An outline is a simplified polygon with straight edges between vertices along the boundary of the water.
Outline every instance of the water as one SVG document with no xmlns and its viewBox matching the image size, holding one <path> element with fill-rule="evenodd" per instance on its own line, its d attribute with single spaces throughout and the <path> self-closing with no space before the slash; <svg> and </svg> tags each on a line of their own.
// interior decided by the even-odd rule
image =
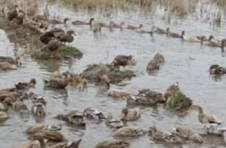
<svg viewBox="0 0 226 148">
<path fill-rule="evenodd" d="M 42 122 L 48 124 L 55 124 L 62 123 L 65 136 L 71 140 L 77 140 L 82 138 L 81 148 L 92 148 L 101 141 L 109 139 L 113 139 L 112 135 L 114 131 L 105 126 L 104 122 L 97 124 L 89 122 L 86 130 L 81 130 L 68 126 L 64 122 L 53 119 L 54 116 L 60 113 L 65 113 L 73 109 L 82 110 L 88 107 L 93 107 L 102 110 L 105 114 L 112 113 L 115 117 L 119 117 L 122 108 L 126 106 L 126 101 L 116 101 L 106 96 L 106 90 L 100 87 L 94 87 L 90 84 L 87 92 L 79 93 L 73 87 L 66 90 L 47 90 L 43 89 L 43 79 L 48 78 L 51 73 L 59 69 L 64 70 L 68 70 L 79 73 L 89 64 L 96 63 L 110 63 L 117 54 L 132 54 L 137 61 L 137 65 L 132 67 L 126 67 L 136 72 L 137 76 L 130 81 L 124 81 L 127 85 L 123 87 L 115 85 L 111 86 L 114 88 L 121 88 L 136 93 L 139 89 L 147 88 L 164 93 L 168 86 L 178 81 L 181 89 L 186 95 L 192 99 L 194 103 L 203 106 L 206 113 L 216 114 L 223 122 L 226 122 L 226 117 L 224 116 L 225 100 L 226 93 L 225 88 L 225 76 L 219 81 L 214 81 L 208 71 L 210 65 L 216 63 L 225 66 L 225 58 L 219 48 L 211 48 L 207 46 L 194 43 L 183 42 L 178 39 L 166 38 L 168 37 L 155 34 L 153 39 L 148 35 L 142 35 L 125 29 L 122 31 L 116 30 L 110 33 L 107 29 L 103 29 L 101 37 L 95 38 L 89 28 L 84 26 L 74 26 L 69 24 L 63 27 L 75 30 L 77 36 L 72 44 L 80 49 L 84 54 L 83 59 L 77 60 L 60 62 L 50 61 L 46 62 L 36 61 L 30 58 L 21 59 L 24 67 L 15 71 L 3 72 L 0 73 L 1 78 L 0 89 L 12 87 L 16 83 L 20 81 L 27 81 L 31 78 L 36 78 L 38 83 L 36 87 L 33 91 L 44 96 L 48 100 L 47 109 L 47 116 Z M 127 14 L 120 13 L 112 19 L 118 22 L 124 21 L 129 24 L 137 24 L 144 23 L 146 28 L 150 28 L 153 24 L 165 28 L 169 26 L 173 31 L 180 32 L 184 29 L 188 36 L 198 35 L 202 34 L 207 35 L 212 34 L 220 39 L 223 38 L 226 32 L 225 28 L 217 29 L 200 21 L 197 21 L 193 16 L 183 19 L 174 18 L 173 23 L 169 24 L 158 15 L 149 17 L 143 17 L 132 14 Z M 136 122 L 129 122 L 128 125 L 147 129 L 152 126 L 156 126 L 159 130 L 170 130 L 175 123 L 182 123 L 199 133 L 204 134 L 203 126 L 199 122 L 197 118 L 197 113 L 193 112 L 184 118 L 179 118 L 159 105 L 156 107 L 149 107 L 141 108 L 141 119 Z M 0 123 L 0 148 L 7 148 L 27 142 L 27 137 L 24 131 L 28 126 L 38 122 L 31 116 L 27 118 L 22 118 L 14 112 L 10 112 L 10 119 L 5 122 Z M 147 135 L 136 139 L 127 139 L 131 144 L 130 148 L 144 147 L 152 147 L 156 148 L 169 147 L 179 147 L 183 148 L 194 147 L 201 147 L 205 148 L 218 147 L 226 147 L 226 143 L 224 137 L 209 136 L 203 135 L 205 143 L 201 145 L 188 142 L 183 145 L 172 145 L 164 143 L 157 143 L 153 141 Z M 63 14 L 61 18 L 68 17 L 72 20 L 80 19 L 87 20 L 92 16 L 102 21 L 109 21 L 110 19 L 97 14 L 89 15 L 81 13 L 75 13 L 67 9 L 62 8 L 56 12 L 56 8 L 52 8 L 50 13 L 56 15 Z M 12 56 L 22 48 L 8 40 L 5 32 L 0 29 L 0 38 L 1 56 Z M 161 52 L 165 56 L 166 62 L 155 76 L 151 76 L 147 74 L 146 69 L 147 64 L 157 52 Z M 29 102 L 24 102 L 29 105 Z"/>
</svg>

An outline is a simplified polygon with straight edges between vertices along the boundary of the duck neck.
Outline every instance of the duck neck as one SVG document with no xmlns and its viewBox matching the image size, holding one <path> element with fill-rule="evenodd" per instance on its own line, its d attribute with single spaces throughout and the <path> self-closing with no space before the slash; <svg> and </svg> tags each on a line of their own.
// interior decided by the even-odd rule
<svg viewBox="0 0 226 148">
<path fill-rule="evenodd" d="M 197 110 L 198 108 L 199 115 L 204 114 L 204 111 L 202 107 L 200 106 L 196 106 Z"/>
<path fill-rule="evenodd" d="M 8 103 L 3 102 L 4 110 L 5 111 L 9 111 L 7 110 L 11 107 L 8 105 Z"/>
</svg>

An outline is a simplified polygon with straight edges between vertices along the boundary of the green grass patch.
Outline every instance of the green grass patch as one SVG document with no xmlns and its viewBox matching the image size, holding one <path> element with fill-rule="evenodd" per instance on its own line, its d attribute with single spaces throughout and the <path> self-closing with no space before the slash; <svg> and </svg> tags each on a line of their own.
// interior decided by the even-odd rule
<svg viewBox="0 0 226 148">
<path fill-rule="evenodd" d="M 80 57 L 84 54 L 82 52 L 75 47 L 67 45 L 63 45 L 59 47 L 58 50 L 60 54 L 60 55 L 64 57 L 65 56 L 71 56 Z"/>
<path fill-rule="evenodd" d="M 172 96 L 171 97 L 169 103 L 169 108 L 173 110 L 176 110 L 182 107 L 184 103 L 184 101 L 186 98 L 186 97 L 183 93 L 179 91 L 180 92 L 178 92 Z"/>
</svg>

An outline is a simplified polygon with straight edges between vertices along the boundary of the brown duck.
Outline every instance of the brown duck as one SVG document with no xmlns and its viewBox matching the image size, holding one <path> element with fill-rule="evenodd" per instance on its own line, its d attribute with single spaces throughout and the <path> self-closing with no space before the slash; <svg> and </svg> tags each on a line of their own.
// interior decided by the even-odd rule
<svg viewBox="0 0 226 148">
<path fill-rule="evenodd" d="M 14 5 L 14 7 L 7 13 L 7 17 L 9 21 L 12 21 L 17 18 L 18 14 L 18 5 Z"/>
<path fill-rule="evenodd" d="M 47 50 L 52 51 L 52 52 L 57 50 L 62 44 L 61 41 L 55 38 L 52 38 L 48 43 L 43 49 L 43 50 Z"/>
<path fill-rule="evenodd" d="M 63 43 L 69 42 L 67 43 L 69 43 L 73 42 L 74 38 L 73 36 L 74 32 L 73 30 L 71 30 L 67 31 L 67 32 L 63 34 L 58 36 L 57 38 Z"/>
<path fill-rule="evenodd" d="M 119 55 L 116 57 L 115 58 L 113 62 L 113 66 L 118 67 L 120 70 L 120 66 L 122 66 L 125 70 L 125 66 L 130 65 L 132 60 L 132 56 L 130 54 L 129 56 L 125 55 Z"/>
<path fill-rule="evenodd" d="M 29 113 L 29 110 L 26 104 L 25 104 L 21 101 L 17 101 L 13 103 L 13 107 L 11 108 L 15 109 L 13 110 L 19 113 Z"/>
<path fill-rule="evenodd" d="M 143 24 L 141 24 L 138 26 L 129 25 L 128 24 L 127 29 L 131 30 L 135 30 L 139 29 L 143 27 Z"/>
<path fill-rule="evenodd" d="M 32 78 L 34 79 L 32 79 L 28 82 L 20 82 L 16 84 L 15 83 L 15 88 L 18 90 L 22 90 L 31 88 L 35 86 L 36 84 L 36 79 Z"/>
<path fill-rule="evenodd" d="M 75 111 L 70 111 L 69 113 L 65 114 L 59 114 L 54 118 L 61 120 L 62 120 L 70 124 L 76 125 L 79 126 L 85 126 L 85 123 L 83 113 L 82 113 L 78 111 L 74 110 Z"/>
<path fill-rule="evenodd" d="M 50 41 L 51 40 L 54 38 L 55 38 L 54 33 L 54 31 L 50 30 L 52 31 L 48 31 L 41 35 L 40 37 L 40 41 L 44 44 L 48 44 Z"/>
<path fill-rule="evenodd" d="M 106 140 L 104 141 L 103 141 L 97 144 L 94 148 L 126 148 L 130 146 L 130 144 L 128 142 L 120 140 Z"/>
<path fill-rule="evenodd" d="M 6 62 L 12 64 L 16 64 L 16 66 L 19 62 L 20 58 L 18 55 L 16 58 L 10 57 L 0 56 L 0 62 Z"/>
<path fill-rule="evenodd" d="M 181 32 L 181 34 L 169 31 L 171 30 L 169 29 L 167 33 L 167 36 L 174 38 L 182 38 L 182 37 L 184 33 L 184 31 Z"/>
<path fill-rule="evenodd" d="M 65 24 L 70 20 L 68 18 L 64 18 L 63 21 L 63 22 L 59 20 L 55 20 L 55 19 L 49 21 L 50 24 Z"/>
<path fill-rule="evenodd" d="M 89 22 L 86 22 L 77 20 L 71 23 L 74 25 L 90 25 L 91 26 L 94 20 L 94 18 L 90 18 Z"/>
<path fill-rule="evenodd" d="M 49 80 L 44 80 L 45 87 L 49 87 L 59 89 L 65 89 L 68 85 L 68 80 L 65 78 L 52 78 Z"/>
</svg>

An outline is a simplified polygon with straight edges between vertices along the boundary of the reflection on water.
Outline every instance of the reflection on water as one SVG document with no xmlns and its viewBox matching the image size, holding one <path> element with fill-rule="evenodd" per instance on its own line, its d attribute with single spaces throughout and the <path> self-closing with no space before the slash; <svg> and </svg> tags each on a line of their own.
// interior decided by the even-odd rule
<svg viewBox="0 0 226 148">
<path fill-rule="evenodd" d="M 114 117 L 119 118 L 121 113 L 121 109 L 126 106 L 126 101 L 117 101 L 107 97 L 105 88 L 90 84 L 87 92 L 78 93 L 77 89 L 71 88 L 67 88 L 67 90 L 60 90 L 48 89 L 43 87 L 43 79 L 49 78 L 50 74 L 57 70 L 68 70 L 79 73 L 89 64 L 96 63 L 104 63 L 111 62 L 116 55 L 121 54 L 132 54 L 137 61 L 137 65 L 129 68 L 137 73 L 137 77 L 129 81 L 123 82 L 123 86 L 112 85 L 113 88 L 122 88 L 132 92 L 136 92 L 140 89 L 147 88 L 164 93 L 168 86 L 178 81 L 181 88 L 188 97 L 192 99 L 194 103 L 202 105 L 207 113 L 212 113 L 220 117 L 222 121 L 226 122 L 225 111 L 225 95 L 226 97 L 225 85 L 226 77 L 210 78 L 208 70 L 210 65 L 216 63 L 225 66 L 225 58 L 221 53 L 221 49 L 208 47 L 204 45 L 195 44 L 184 42 L 178 39 L 174 39 L 159 35 L 154 35 L 154 39 L 147 35 L 143 35 L 124 29 L 123 31 L 115 30 L 111 32 L 107 29 L 102 29 L 102 35 L 98 38 L 94 38 L 92 33 L 89 29 L 89 27 L 68 25 L 68 28 L 75 30 L 76 34 L 75 40 L 72 44 L 82 50 L 84 54 L 83 58 L 79 60 L 75 60 L 59 62 L 53 61 L 35 61 L 29 58 L 22 60 L 23 67 L 16 71 L 0 72 L 1 79 L 0 88 L 8 88 L 20 81 L 27 81 L 31 78 L 36 78 L 38 84 L 33 91 L 44 96 L 48 102 L 47 107 L 47 114 L 45 118 L 38 118 L 31 116 L 22 119 L 17 113 L 10 112 L 11 118 L 4 122 L 0 122 L 0 133 L 5 133 L 0 135 L 1 147 L 6 148 L 27 141 L 27 137 L 24 132 L 27 127 L 37 122 L 52 124 L 62 124 L 65 135 L 71 139 L 76 139 L 83 138 L 81 147 L 91 148 L 102 140 L 111 139 L 114 131 L 105 126 L 104 122 L 87 121 L 87 125 L 86 129 L 79 129 L 72 127 L 61 121 L 54 119 L 57 114 L 65 113 L 71 110 L 83 110 L 88 107 L 92 107 L 102 110 L 105 114 L 112 113 Z M 185 30 L 189 36 L 202 34 L 207 35 L 212 34 L 218 38 L 224 37 L 226 33 L 225 27 L 215 31 L 203 22 L 197 22 L 195 18 L 191 16 L 186 19 L 180 19 L 174 18 L 174 23 L 168 24 L 163 20 L 159 20 L 158 15 L 154 16 L 151 19 L 120 13 L 117 17 L 112 18 L 117 22 L 126 21 L 126 23 L 133 24 L 143 23 L 147 29 L 151 28 L 152 24 L 165 28 L 169 26 L 173 31 L 178 32 Z M 159 130 L 166 131 L 170 129 L 176 123 L 181 123 L 202 133 L 202 126 L 197 119 L 197 113 L 193 112 L 185 118 L 180 118 L 171 113 L 162 105 L 150 107 L 140 107 L 142 115 L 140 120 L 136 122 L 126 122 L 128 126 L 140 127 L 147 129 L 152 126 L 156 126 Z M 156 148 L 167 147 L 201 147 L 205 148 L 210 147 L 226 147 L 224 137 L 204 136 L 205 142 L 202 146 L 188 142 L 182 145 L 159 144 L 154 142 L 146 135 L 137 139 L 131 140 L 131 148 L 144 147 L 152 147 Z M 165 57 L 166 62 L 155 75 L 149 75 L 146 71 L 147 64 L 153 57 L 156 53 L 161 51 Z M 13 56 L 21 49 L 17 46 L 9 42 L 4 32 L 0 29 L 0 44 L 2 56 Z M 91 14 L 94 16 L 89 16 L 79 13 L 75 13 L 63 8 L 61 11 L 62 17 L 70 16 L 72 20 L 80 19 L 87 20 L 91 17 L 95 17 L 99 20 L 107 22 L 111 20 L 98 14 Z M 55 9 L 51 9 L 55 13 L 57 13 Z"/>
</svg>

